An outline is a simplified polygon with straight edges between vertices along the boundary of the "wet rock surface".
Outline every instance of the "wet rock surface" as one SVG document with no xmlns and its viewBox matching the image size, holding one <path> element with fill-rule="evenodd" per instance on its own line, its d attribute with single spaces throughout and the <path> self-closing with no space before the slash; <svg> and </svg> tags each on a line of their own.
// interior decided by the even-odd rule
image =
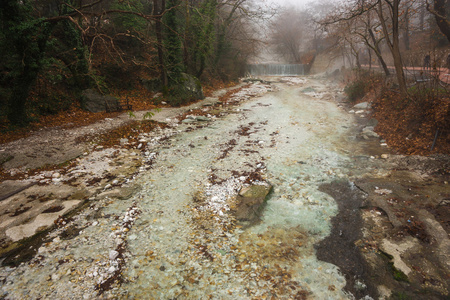
<svg viewBox="0 0 450 300">
<path fill-rule="evenodd" d="M 366 260 L 370 263 L 371 274 L 376 274 L 380 294 L 384 296 L 383 289 L 391 290 L 394 295 L 406 297 L 413 299 L 447 299 L 450 288 L 448 278 L 450 247 L 448 235 L 450 215 L 446 201 L 450 195 L 449 176 L 449 159 L 444 156 L 431 157 L 427 159 L 420 157 L 394 157 L 388 159 L 394 162 L 398 169 L 392 170 L 388 176 L 380 178 L 367 178 L 356 181 L 357 185 L 368 194 L 366 204 L 361 210 L 364 221 L 363 232 L 363 237 L 357 244 Z"/>
<path fill-rule="evenodd" d="M 350 291 L 358 300 L 368 295 L 375 299 L 378 295 L 376 283 L 372 279 L 373 274 L 369 271 L 370 269 L 367 262 L 355 244 L 362 236 L 361 228 L 363 224 L 363 220 L 360 211 L 367 195 L 352 183 L 345 181 L 336 181 L 331 183 L 322 185 L 320 190 L 330 195 L 337 203 L 339 208 L 339 212 L 331 221 L 333 227 L 329 236 L 316 245 L 317 255 L 319 259 L 332 263 L 338 266 L 345 275 L 346 281 L 346 290 Z"/>
<path fill-rule="evenodd" d="M 137 131 L 136 136 L 118 136 L 115 145 L 99 144 L 100 136 L 82 140 L 87 150 L 65 167 L 30 174 L 18 182 L 1 183 L 0 188 L 7 196 L 0 203 L 9 211 L 1 216 L 2 265 L 0 269 L 1 297 L 8 299 L 94 299 L 98 298 L 131 299 L 199 299 L 205 297 L 221 299 L 341 299 L 409 296 L 415 299 L 439 299 L 447 297 L 448 225 L 448 169 L 445 158 L 408 158 L 394 155 L 379 137 L 366 139 L 361 136 L 365 127 L 375 125 L 369 121 L 370 108 L 360 113 L 352 112 L 339 87 L 322 79 L 287 77 L 255 82 L 225 95 L 227 91 L 188 107 L 161 111 L 153 118 L 166 124 L 147 131 Z M 48 133 L 47 140 L 61 142 L 90 134 L 92 129 L 104 127 L 111 129 L 129 122 L 120 118 L 59 136 Z M 15 154 L 23 141 L 4 146 L 5 152 Z M 19 235 L 31 224 L 45 224 L 40 227 L 32 226 L 25 240 Z M 52 224 L 40 222 L 40 216 L 47 216 Z M 35 152 L 47 144 L 36 143 Z M 15 172 L 25 172 L 20 168 L 11 168 Z"/>
<path fill-rule="evenodd" d="M 265 202 L 268 196 L 272 189 L 272 185 L 266 184 L 264 185 L 254 185 L 247 187 L 242 188 L 237 197 L 237 202 L 235 212 L 236 219 L 240 222 L 247 224 L 252 224 L 260 220 L 261 215 L 264 207 Z"/>
</svg>

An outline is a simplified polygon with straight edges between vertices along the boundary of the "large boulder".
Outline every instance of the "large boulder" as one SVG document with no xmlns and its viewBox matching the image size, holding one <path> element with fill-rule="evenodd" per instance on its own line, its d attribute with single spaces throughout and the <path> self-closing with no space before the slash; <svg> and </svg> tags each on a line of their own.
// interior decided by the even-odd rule
<svg viewBox="0 0 450 300">
<path fill-rule="evenodd" d="M 272 186 L 268 184 L 263 185 L 254 185 L 247 187 L 242 188 L 237 197 L 237 205 L 234 213 L 236 218 L 240 222 L 244 222 L 250 224 L 250 225 L 260 220 L 260 218 L 266 199 L 268 195 L 272 190 Z"/>
<path fill-rule="evenodd" d="M 185 91 L 190 95 L 192 99 L 196 100 L 205 99 L 202 87 L 200 81 L 195 77 L 191 75 L 184 73 L 181 74 L 182 80 L 181 84 Z"/>
<path fill-rule="evenodd" d="M 173 106 L 177 106 L 185 104 L 191 101 L 197 100 L 204 99 L 203 89 L 199 80 L 193 76 L 185 73 L 181 73 L 177 84 L 172 84 L 169 89 L 169 103 Z"/>
<path fill-rule="evenodd" d="M 115 111 L 119 110 L 119 103 L 118 99 L 112 96 L 108 95 L 102 95 L 96 91 L 92 89 L 88 89 L 82 91 L 83 104 L 85 110 L 92 112 Z"/>
</svg>

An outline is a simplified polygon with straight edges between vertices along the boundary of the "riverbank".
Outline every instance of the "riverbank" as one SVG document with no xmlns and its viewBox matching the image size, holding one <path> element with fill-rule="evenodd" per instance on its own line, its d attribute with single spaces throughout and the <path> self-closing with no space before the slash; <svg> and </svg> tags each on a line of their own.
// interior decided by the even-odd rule
<svg viewBox="0 0 450 300">
<path fill-rule="evenodd" d="M 139 123 L 124 131 L 119 128 L 100 135 L 84 135 L 76 141 L 90 146 L 73 164 L 27 176 L 39 182 L 2 201 L 6 210 L 13 204 L 17 208 L 2 215 L 5 221 L 24 216 L 22 223 L 3 222 L 5 250 L 18 249 L 3 258 L 0 272 L 3 296 L 10 299 L 48 297 L 86 299 L 98 297 L 141 298 L 145 295 L 165 299 L 176 297 L 191 299 L 200 297 L 253 299 L 266 297 L 310 299 L 324 298 L 345 299 L 352 295 L 365 296 L 413 295 L 417 299 L 439 299 L 446 296 L 445 259 L 448 255 L 446 231 L 448 175 L 440 171 L 448 160 L 444 157 L 421 158 L 395 155 L 370 127 L 370 108 L 353 107 L 347 103 L 339 86 L 323 78 L 271 78 L 264 83 L 258 82 L 229 91 L 176 115 L 157 114 L 165 124 L 150 122 Z M 251 186 L 270 186 L 274 188 L 254 221 L 245 220 L 236 213 L 239 200 Z M 316 257 L 316 252 L 330 237 L 332 242 L 325 247 L 327 255 Z M 21 240 L 25 233 L 43 231 L 31 240 Z M 363 264 L 356 261 L 355 248 Z M 347 201 L 353 192 L 356 201 Z M 52 221 L 45 224 L 40 216 Z M 427 285 L 423 287 L 423 278 L 428 278 Z M 26 208 L 36 204 L 42 208 Z M 38 211 L 37 217 L 29 216 Z"/>
</svg>

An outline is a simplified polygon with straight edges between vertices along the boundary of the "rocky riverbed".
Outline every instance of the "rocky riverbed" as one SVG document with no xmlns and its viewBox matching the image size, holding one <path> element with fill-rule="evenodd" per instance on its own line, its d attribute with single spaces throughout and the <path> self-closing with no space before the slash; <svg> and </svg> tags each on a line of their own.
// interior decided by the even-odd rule
<svg viewBox="0 0 450 300">
<path fill-rule="evenodd" d="M 1 207 L 0 230 L 2 261 L 0 275 L 2 297 L 6 299 L 106 298 L 157 299 L 332 299 L 408 297 L 415 299 L 445 299 L 448 295 L 448 281 L 449 161 L 447 156 L 423 157 L 396 156 L 376 133 L 376 121 L 370 119 L 370 104 L 348 105 L 338 85 L 323 78 L 283 77 L 239 85 L 234 91 L 220 91 L 213 97 L 184 108 L 164 110 L 153 117 L 156 122 L 140 121 L 146 112 L 137 113 L 134 121 L 125 115 L 86 127 L 68 130 L 54 129 L 2 146 L 3 167 L 11 176 L 0 184 Z M 121 135 L 122 126 L 129 126 L 135 134 Z M 40 170 L 28 171 L 46 164 L 54 165 Z"/>
</svg>

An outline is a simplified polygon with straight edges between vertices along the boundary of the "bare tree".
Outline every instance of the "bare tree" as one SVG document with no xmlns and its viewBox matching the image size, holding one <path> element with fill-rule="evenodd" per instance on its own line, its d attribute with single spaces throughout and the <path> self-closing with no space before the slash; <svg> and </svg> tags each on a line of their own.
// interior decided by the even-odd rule
<svg viewBox="0 0 450 300">
<path fill-rule="evenodd" d="M 403 97 L 407 97 L 407 93 L 406 78 L 404 73 L 403 66 L 402 56 L 400 51 L 399 32 L 399 11 L 401 0 L 386 0 L 382 1 L 378 0 L 378 7 L 377 11 L 381 25 L 385 38 L 387 44 L 393 57 L 394 62 L 394 66 L 399 86 L 400 93 Z M 386 14 L 388 15 L 386 18 Z"/>
<path fill-rule="evenodd" d="M 300 54 L 300 49 L 302 42 L 302 38 L 304 38 L 305 34 L 304 30 L 306 26 L 304 22 L 307 17 L 307 13 L 304 11 L 300 11 L 293 9 L 284 10 L 276 17 L 271 26 L 272 31 L 271 34 L 271 42 L 275 47 L 276 52 L 286 59 L 290 63 L 300 63 L 301 59 Z"/>
</svg>

